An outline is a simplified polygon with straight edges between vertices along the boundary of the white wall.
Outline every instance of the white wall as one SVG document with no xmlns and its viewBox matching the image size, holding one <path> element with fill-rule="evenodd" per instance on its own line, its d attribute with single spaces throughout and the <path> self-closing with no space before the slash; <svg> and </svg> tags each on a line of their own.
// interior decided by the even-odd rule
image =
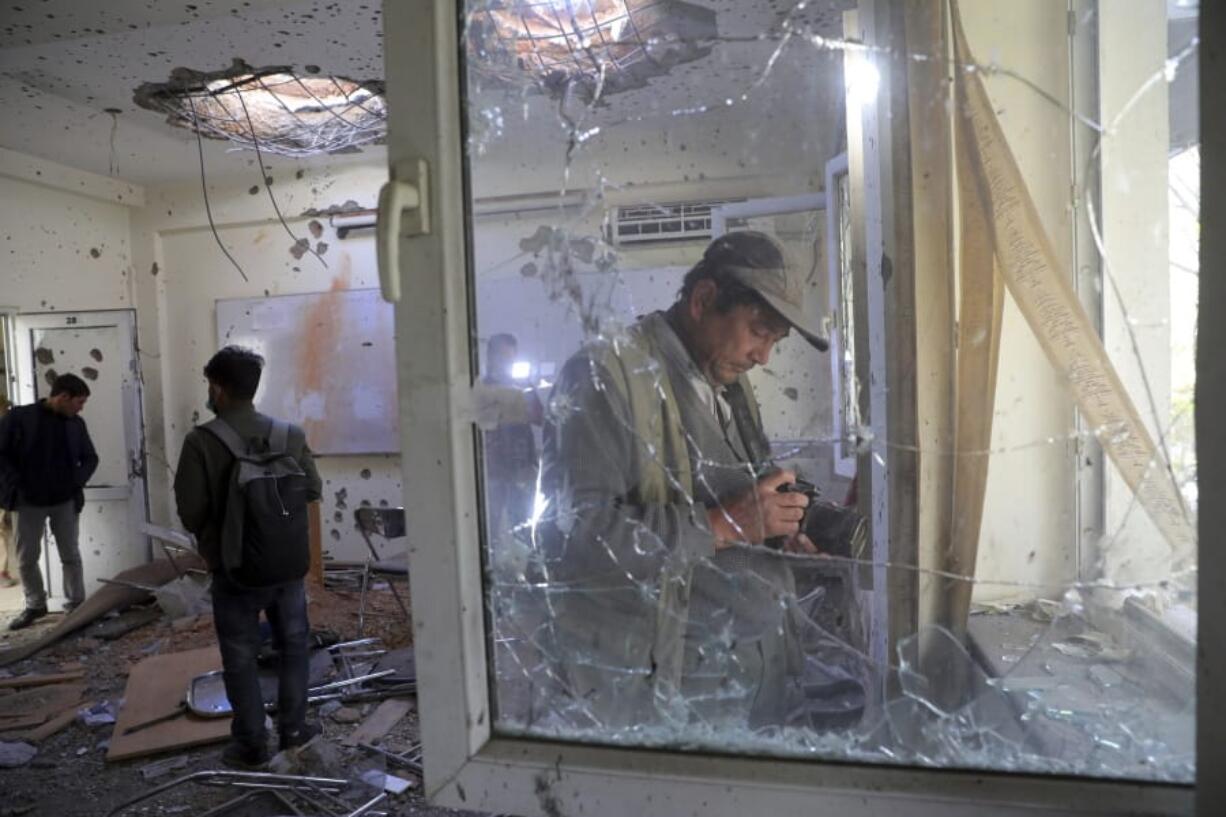
<svg viewBox="0 0 1226 817">
<path fill-rule="evenodd" d="M 1172 331 L 1168 173 L 1167 156 L 1171 146 L 1168 82 L 1155 82 L 1143 96 L 1134 99 L 1137 89 L 1166 70 L 1167 46 L 1166 4 L 1158 0 L 1143 0 L 1126 14 L 1103 14 L 1099 31 L 1100 119 L 1115 126 L 1102 141 L 1101 211 L 1098 215 L 1104 260 L 1103 341 L 1154 442 L 1171 435 Z M 1105 466 L 1105 503 L 1104 536 L 1095 552 L 1097 575 L 1124 584 L 1168 579 L 1172 561 L 1171 548 L 1110 463 Z M 1189 413 L 1179 420 L 1187 428 L 1193 420 Z M 1177 320 L 1190 321 L 1194 314 L 1174 315 Z M 1192 350 L 1187 348 L 1185 366 L 1192 362 Z"/>
<path fill-rule="evenodd" d="M 0 306 L 31 312 L 132 308 L 129 205 L 121 199 L 126 191 L 130 203 L 141 201 L 136 188 L 0 148 L 0 233 L 3 239 L 3 285 L 0 291 Z"/>
<path fill-rule="evenodd" d="M 1076 536 L 1072 430 L 1074 414 L 1071 398 L 1011 298 L 1006 296 L 986 501 L 977 562 L 975 601 L 1054 594 L 1076 578 Z M 986 84 L 1003 129 L 1058 257 L 1072 275 L 1072 212 L 1070 206 L 1070 142 L 1067 116 L 1059 107 L 1015 79 L 990 75 Z M 1067 105 L 1068 89 L 1067 16 L 1063 5 L 1047 3 L 1006 4 L 977 2 L 960 5 L 969 44 L 977 60 L 1006 66 Z"/>
<path fill-rule="evenodd" d="M 147 408 L 152 514 L 155 521 L 173 524 L 172 470 L 187 431 L 209 417 L 202 366 L 225 339 L 217 337 L 215 314 L 216 300 L 379 287 L 372 232 L 356 232 L 344 240 L 338 239 L 326 216 L 304 217 L 301 212 L 354 202 L 372 208 L 386 175 L 385 165 L 373 163 L 335 169 L 272 168 L 274 194 L 295 236 L 311 237 L 308 225 L 316 220 L 324 231 L 311 245 L 328 244 L 322 255 L 326 268 L 311 254 L 296 259 L 289 250 L 295 242 L 276 218 L 266 192 L 259 186 L 259 173 L 243 177 L 227 176 L 210 180 L 210 205 L 222 240 L 250 279 L 245 282 L 219 249 L 209 227 L 198 184 L 149 189 L 148 206 L 134 215 L 133 227 L 141 326 L 157 343 L 144 345 L 146 377 L 151 395 Z M 361 559 L 367 551 L 353 524 L 353 510 L 361 504 L 400 506 L 402 494 L 399 455 L 318 456 L 318 465 L 324 481 L 322 516 L 324 550 L 339 559 Z"/>
<path fill-rule="evenodd" d="M 23 313 L 41 313 L 129 309 L 134 307 L 130 241 L 131 207 L 142 203 L 143 191 L 138 187 L 0 148 L 0 235 L 3 242 L 3 264 L 0 268 L 0 309 Z M 145 561 L 148 551 L 142 536 L 130 529 L 127 501 L 90 501 L 80 520 L 80 544 L 87 594 L 97 587 L 96 579 Z M 96 400 L 83 411 L 83 419 L 92 426 L 94 445 L 104 454 L 125 443 L 100 434 L 103 413 L 115 420 L 122 416 L 122 405 L 104 405 Z M 54 604 L 60 591 L 58 580 L 47 587 Z M 18 361 L 18 365 L 32 366 L 32 361 Z"/>
</svg>

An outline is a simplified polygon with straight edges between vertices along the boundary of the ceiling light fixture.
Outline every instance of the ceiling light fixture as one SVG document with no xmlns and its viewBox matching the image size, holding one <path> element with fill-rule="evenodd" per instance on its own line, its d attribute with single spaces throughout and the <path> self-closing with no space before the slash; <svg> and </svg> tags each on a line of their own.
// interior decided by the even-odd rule
<svg viewBox="0 0 1226 817">
<path fill-rule="evenodd" d="M 210 74 L 177 68 L 168 83 L 148 83 L 138 87 L 133 100 L 142 107 L 167 114 L 169 123 L 197 131 L 205 137 L 228 140 L 244 147 L 258 147 L 265 152 L 295 157 L 325 153 L 352 152 L 362 145 L 383 141 L 386 134 L 386 105 L 381 82 L 351 80 L 347 78 L 296 73 L 288 67 L 252 68 L 238 59 L 229 70 Z"/>
</svg>

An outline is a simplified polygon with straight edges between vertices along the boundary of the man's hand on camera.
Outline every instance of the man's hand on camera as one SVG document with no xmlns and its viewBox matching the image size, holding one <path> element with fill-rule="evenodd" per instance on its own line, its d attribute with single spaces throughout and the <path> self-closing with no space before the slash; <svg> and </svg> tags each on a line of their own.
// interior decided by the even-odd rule
<svg viewBox="0 0 1226 817">
<path fill-rule="evenodd" d="M 792 536 L 787 538 L 784 543 L 783 550 L 789 553 L 808 555 L 816 555 L 820 552 L 816 545 L 803 532 L 799 532 Z"/>
<path fill-rule="evenodd" d="M 780 470 L 760 479 L 753 489 L 708 511 L 709 525 L 716 539 L 716 549 L 722 549 L 733 545 L 746 543 L 760 545 L 768 538 L 782 536 L 792 539 L 800 536 L 799 527 L 810 499 L 803 493 L 778 491 L 779 486 L 796 481 L 795 472 Z M 812 544 L 805 536 L 804 541 L 812 548 Z M 796 552 L 817 552 L 815 549 Z"/>
</svg>

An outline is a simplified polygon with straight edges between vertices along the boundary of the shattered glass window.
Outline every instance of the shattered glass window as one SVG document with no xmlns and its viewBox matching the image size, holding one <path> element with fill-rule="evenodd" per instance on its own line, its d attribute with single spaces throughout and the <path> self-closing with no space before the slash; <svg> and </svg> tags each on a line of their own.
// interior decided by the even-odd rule
<svg viewBox="0 0 1226 817">
<path fill-rule="evenodd" d="M 476 403 L 491 690 L 496 733 L 618 746 L 1191 782 L 1195 773 L 1196 448 L 1193 431 L 1199 223 L 1196 0 L 888 3 L 869 0 L 470 0 L 462 7 Z"/>
</svg>

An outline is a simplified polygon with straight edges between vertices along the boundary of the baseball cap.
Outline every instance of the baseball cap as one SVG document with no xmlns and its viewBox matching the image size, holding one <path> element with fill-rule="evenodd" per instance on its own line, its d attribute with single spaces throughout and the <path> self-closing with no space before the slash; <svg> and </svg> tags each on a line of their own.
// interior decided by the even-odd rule
<svg viewBox="0 0 1226 817">
<path fill-rule="evenodd" d="M 808 289 L 804 283 L 801 270 L 795 265 L 788 263 L 781 248 L 766 234 L 755 231 L 739 231 L 729 233 L 714 240 L 703 255 L 732 251 L 736 255 L 740 245 L 759 244 L 765 240 L 774 246 L 782 263 L 776 266 L 761 267 L 724 263 L 720 265 L 725 274 L 757 293 L 814 347 L 820 351 L 828 351 L 830 341 L 824 336 L 820 318 L 813 304 L 808 303 Z"/>
</svg>

